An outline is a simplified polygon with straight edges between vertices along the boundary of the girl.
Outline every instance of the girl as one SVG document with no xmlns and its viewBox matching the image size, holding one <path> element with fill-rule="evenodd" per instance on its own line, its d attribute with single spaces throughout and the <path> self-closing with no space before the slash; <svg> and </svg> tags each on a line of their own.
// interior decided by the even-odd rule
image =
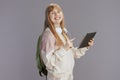
<svg viewBox="0 0 120 80">
<path fill-rule="evenodd" d="M 42 58 L 45 64 L 46 68 L 48 72 L 48 74 L 47 79 L 50 80 L 73 80 L 73 72 L 74 62 L 74 58 L 79 58 L 85 54 L 85 52 L 89 49 L 87 48 L 93 45 L 93 40 L 89 40 L 91 41 L 87 43 L 90 45 L 88 47 L 80 48 L 79 49 L 74 47 L 72 41 L 72 39 L 71 41 L 67 34 L 67 30 L 64 26 L 64 16 L 62 10 L 58 4 L 55 4 L 53 3 L 49 5 L 46 10 L 45 19 L 44 31 L 43 32 L 42 41 L 40 46 L 41 50 Z"/>
</svg>

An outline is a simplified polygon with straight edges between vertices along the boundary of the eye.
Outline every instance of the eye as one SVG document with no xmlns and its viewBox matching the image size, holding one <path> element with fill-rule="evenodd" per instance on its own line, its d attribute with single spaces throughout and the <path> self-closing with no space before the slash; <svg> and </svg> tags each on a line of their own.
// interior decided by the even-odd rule
<svg viewBox="0 0 120 80">
<path fill-rule="evenodd" d="M 52 12 L 54 11 L 50 12 L 52 14 L 55 12 Z"/>
<path fill-rule="evenodd" d="M 53 14 L 54 14 L 54 12 L 50 13 Z"/>
</svg>

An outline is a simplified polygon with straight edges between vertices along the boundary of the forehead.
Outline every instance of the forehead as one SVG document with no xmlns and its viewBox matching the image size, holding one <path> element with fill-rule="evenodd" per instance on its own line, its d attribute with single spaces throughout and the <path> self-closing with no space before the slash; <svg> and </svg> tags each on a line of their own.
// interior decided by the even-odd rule
<svg viewBox="0 0 120 80">
<path fill-rule="evenodd" d="M 55 8 L 51 11 L 49 12 L 57 12 L 57 11 L 61 12 L 61 10 Z"/>
</svg>

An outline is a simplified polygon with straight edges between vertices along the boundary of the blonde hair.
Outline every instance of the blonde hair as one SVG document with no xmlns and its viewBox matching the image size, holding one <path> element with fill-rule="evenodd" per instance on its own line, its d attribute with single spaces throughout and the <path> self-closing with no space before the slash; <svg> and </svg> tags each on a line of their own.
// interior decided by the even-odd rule
<svg viewBox="0 0 120 80">
<path fill-rule="evenodd" d="M 55 37 L 56 39 L 56 45 L 59 46 L 63 45 L 63 42 L 62 41 L 55 30 L 54 24 L 53 23 L 50 18 L 50 12 L 54 10 L 55 9 L 57 9 L 62 12 L 62 9 L 61 8 L 58 4 L 52 3 L 46 8 L 45 17 L 44 30 L 45 30 L 48 26 Z M 66 40 L 67 40 L 68 37 L 67 36 L 64 30 L 64 16 L 63 14 L 63 18 L 61 22 L 60 21 L 60 26 L 62 30 L 62 33 Z"/>
</svg>

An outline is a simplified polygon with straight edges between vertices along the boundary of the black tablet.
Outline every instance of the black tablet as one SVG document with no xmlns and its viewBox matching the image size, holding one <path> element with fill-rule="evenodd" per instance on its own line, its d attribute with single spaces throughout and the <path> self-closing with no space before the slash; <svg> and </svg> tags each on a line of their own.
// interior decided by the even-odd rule
<svg viewBox="0 0 120 80">
<path fill-rule="evenodd" d="M 86 36 L 85 36 L 80 44 L 79 48 L 81 48 L 89 46 L 88 43 L 93 37 L 94 39 L 94 37 L 96 33 L 97 32 L 90 32 L 92 33 L 87 33 Z"/>
</svg>

